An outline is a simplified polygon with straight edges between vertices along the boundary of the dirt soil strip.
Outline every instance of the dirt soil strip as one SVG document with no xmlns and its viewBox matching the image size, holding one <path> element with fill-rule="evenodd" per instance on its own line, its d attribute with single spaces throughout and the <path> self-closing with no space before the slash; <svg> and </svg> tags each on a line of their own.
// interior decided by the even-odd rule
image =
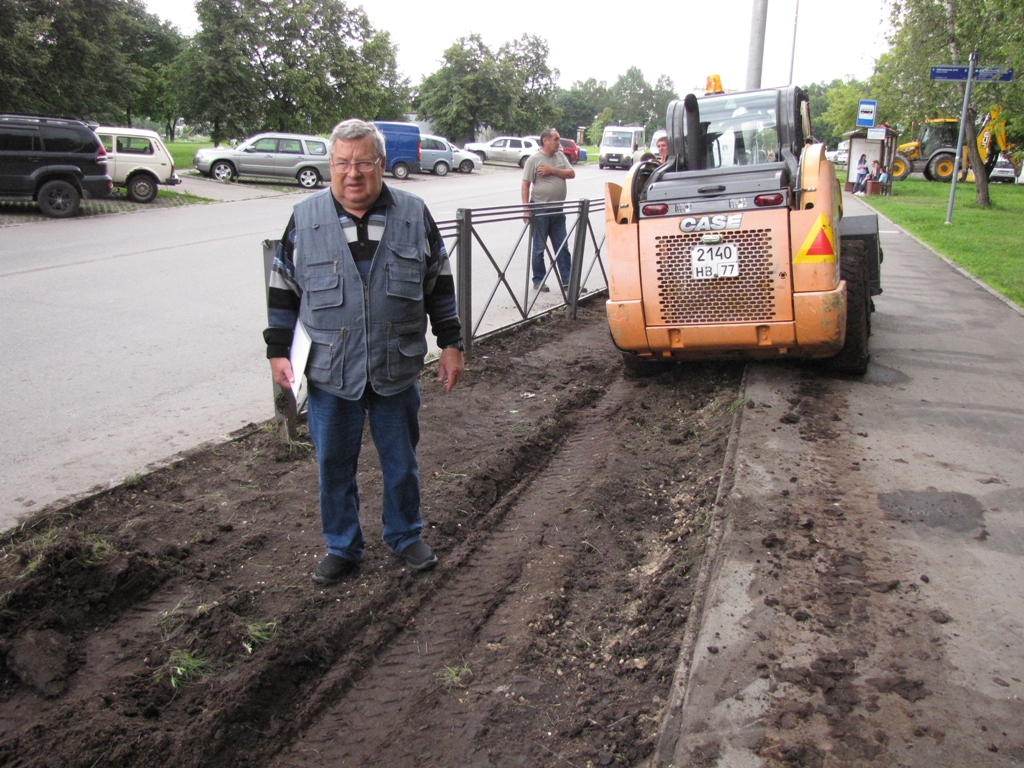
<svg viewBox="0 0 1024 768">
<path fill-rule="evenodd" d="M 435 571 L 414 575 L 380 542 L 380 476 L 373 445 L 366 442 L 360 479 L 368 551 L 357 574 L 333 588 L 319 588 L 308 577 L 322 553 L 314 461 L 308 445 L 282 445 L 268 425 L 254 426 L 227 443 L 191 453 L 162 470 L 68 507 L 46 511 L 0 540 L 0 766 L 377 766 L 637 765 L 651 755 L 676 666 L 736 404 L 741 365 L 686 366 L 650 379 L 626 378 L 609 338 L 602 304 L 584 305 L 577 321 L 558 315 L 478 346 L 463 383 L 447 397 L 424 375 L 420 454 L 425 537 L 442 559 Z"/>
</svg>

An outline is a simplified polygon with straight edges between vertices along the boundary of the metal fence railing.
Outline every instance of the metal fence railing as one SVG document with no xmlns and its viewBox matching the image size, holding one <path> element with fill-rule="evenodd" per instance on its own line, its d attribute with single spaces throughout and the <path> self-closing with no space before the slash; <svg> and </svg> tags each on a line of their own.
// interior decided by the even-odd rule
<svg viewBox="0 0 1024 768">
<path fill-rule="evenodd" d="M 463 330 L 467 355 L 471 354 L 474 339 L 501 331 L 564 307 L 575 317 L 579 298 L 608 289 L 604 249 L 604 200 L 581 199 L 557 203 L 535 203 L 525 207 L 520 205 L 457 210 L 455 219 L 436 222 L 448 251 L 455 279 L 459 315 Z M 566 215 L 566 246 L 571 254 L 569 286 L 563 287 L 555 263 L 555 257 L 562 245 L 553 248 L 550 242 L 545 243 L 544 261 L 546 268 L 545 281 L 552 289 L 547 292 L 534 291 L 531 270 L 533 227 L 541 216 Z M 274 384 L 275 420 L 284 439 L 295 439 L 295 416 L 303 403 L 296 404 L 292 395 Z M 266 240 L 262 243 L 266 287 L 279 241 Z"/>
</svg>

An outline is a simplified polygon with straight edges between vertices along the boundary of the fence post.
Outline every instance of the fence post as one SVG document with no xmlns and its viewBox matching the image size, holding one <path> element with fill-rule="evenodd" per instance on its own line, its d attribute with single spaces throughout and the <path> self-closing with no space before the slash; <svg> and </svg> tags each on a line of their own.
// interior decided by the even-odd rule
<svg viewBox="0 0 1024 768">
<path fill-rule="evenodd" d="M 472 210 L 460 208 L 456 213 L 458 235 L 456 265 L 457 274 L 456 285 L 456 298 L 460 323 L 462 327 L 466 356 L 472 352 L 472 241 L 473 234 L 472 217 Z"/>
<path fill-rule="evenodd" d="M 290 390 L 285 390 L 272 380 L 274 412 L 274 417 L 279 437 L 286 442 L 293 442 L 298 439 L 297 426 L 297 409 L 294 397 Z M 269 299 L 269 279 L 280 240 L 263 240 L 264 280 L 265 291 Z M 296 376 L 301 376 L 303 372 L 295 372 Z"/>
<path fill-rule="evenodd" d="M 585 198 L 579 200 L 578 217 L 572 254 L 568 301 L 569 301 L 571 319 L 576 319 L 579 295 L 581 287 L 581 278 L 587 231 L 589 224 L 589 214 L 590 200 Z"/>
</svg>

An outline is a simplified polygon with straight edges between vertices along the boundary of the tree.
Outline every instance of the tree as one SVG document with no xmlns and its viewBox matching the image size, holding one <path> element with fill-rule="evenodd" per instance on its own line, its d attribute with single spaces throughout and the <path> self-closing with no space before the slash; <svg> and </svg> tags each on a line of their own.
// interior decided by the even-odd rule
<svg viewBox="0 0 1024 768">
<path fill-rule="evenodd" d="M 556 125 L 561 135 L 575 138 L 578 128 L 589 126 L 602 110 L 609 106 L 608 88 L 605 82 L 598 82 L 593 77 L 584 81 L 575 81 L 569 90 L 557 88 L 553 96 L 554 103 L 562 111 Z"/>
<path fill-rule="evenodd" d="M 551 69 L 547 62 L 549 50 L 546 40 L 525 34 L 519 39 L 503 45 L 497 55 L 499 76 L 502 86 L 510 91 L 511 97 L 507 114 L 493 126 L 499 131 L 515 135 L 525 135 L 539 132 L 552 126 L 561 114 L 554 100 L 555 82 L 559 73 Z"/>
<path fill-rule="evenodd" d="M 405 108 L 408 100 L 407 87 L 398 75 L 394 48 L 388 35 L 374 30 L 362 8 L 349 8 L 340 0 L 241 0 L 250 21 L 245 42 L 263 90 L 265 126 L 281 131 L 327 132 L 341 119 L 351 117 L 376 119 L 383 110 L 391 117 Z"/>
<path fill-rule="evenodd" d="M 187 121 L 209 125 L 215 146 L 229 136 L 247 135 L 262 123 L 262 95 L 258 75 L 247 50 L 246 41 L 251 38 L 251 22 L 245 14 L 241 0 L 197 0 L 196 9 L 201 27 L 175 64 L 174 71 L 182 98 L 182 115 Z"/>
<path fill-rule="evenodd" d="M 824 94 L 828 106 L 819 116 L 818 124 L 825 127 L 835 136 L 841 137 L 844 132 L 853 130 L 856 125 L 859 101 L 870 98 L 872 91 L 869 84 L 851 78 L 845 81 L 834 81 Z M 881 123 L 881 112 L 879 116 Z M 812 122 L 812 127 L 816 128 Z"/>
<path fill-rule="evenodd" d="M 825 122 L 822 118 L 829 105 L 829 91 L 842 87 L 842 81 L 837 79 L 829 83 L 813 83 L 806 87 L 809 103 L 809 109 L 812 127 L 812 135 L 829 149 L 835 149 L 842 138 L 843 128 Z M 852 128 L 852 123 L 846 129 Z"/>
<path fill-rule="evenodd" d="M 166 70 L 185 47 L 185 40 L 179 31 L 169 22 L 163 22 L 156 16 L 147 12 L 139 0 L 128 0 L 126 10 L 129 19 L 124 28 L 123 46 L 133 87 L 125 87 L 121 93 L 121 104 L 126 125 L 131 126 L 135 115 L 163 121 L 166 127 L 168 139 L 173 141 L 173 129 L 177 118 L 178 98 L 167 75 Z"/>
<path fill-rule="evenodd" d="M 511 97 L 508 89 L 502 81 L 498 60 L 478 34 L 460 38 L 444 52 L 441 67 L 422 81 L 415 104 L 420 115 L 432 121 L 438 131 L 453 141 L 462 143 L 475 140 L 477 133 L 486 125 L 501 123 Z"/>
<path fill-rule="evenodd" d="M 960 116 L 965 84 L 929 80 L 930 66 L 945 64 L 967 64 L 969 53 L 977 52 L 980 67 L 1022 66 L 1024 58 L 1024 2 L 1018 0 L 891 0 L 892 23 L 895 31 L 890 41 L 890 52 L 879 60 L 872 83 L 887 89 L 887 106 L 906 124 L 937 116 Z M 1024 90 L 1019 79 L 1007 84 L 975 83 L 972 87 L 972 103 L 965 131 L 965 141 L 975 173 L 976 203 L 981 206 L 989 206 L 987 175 L 982 172 L 976 142 L 977 104 L 986 110 L 989 105 L 1001 102 L 1012 109 L 1024 107 Z M 1024 112 L 1017 111 L 1018 120 L 1024 119 Z"/>
<path fill-rule="evenodd" d="M 609 90 L 609 96 L 616 120 L 621 124 L 644 126 L 648 133 L 664 125 L 669 101 L 678 98 L 671 79 L 664 75 L 660 76 L 655 86 L 649 85 L 639 67 L 630 67 Z"/>
<path fill-rule="evenodd" d="M 613 111 L 611 107 L 606 107 L 595 118 L 588 128 L 586 133 L 588 142 L 593 145 L 600 145 L 605 126 L 611 123 L 614 117 Z"/>
<path fill-rule="evenodd" d="M 129 0 L 24 0 L 0 0 L 0 108 L 10 111 L 54 113 L 107 122 L 123 120 L 120 105 L 124 93 L 136 93 L 144 78 L 142 72 L 132 64 L 132 46 L 137 42 L 132 32 L 137 24 L 133 14 L 142 8 L 130 5 Z"/>
</svg>

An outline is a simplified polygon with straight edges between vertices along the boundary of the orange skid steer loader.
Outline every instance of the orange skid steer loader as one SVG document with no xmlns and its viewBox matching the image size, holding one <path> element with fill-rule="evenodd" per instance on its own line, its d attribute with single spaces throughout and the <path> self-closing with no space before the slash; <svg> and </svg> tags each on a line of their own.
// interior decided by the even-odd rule
<svg viewBox="0 0 1024 768">
<path fill-rule="evenodd" d="M 622 187 L 609 182 L 605 188 L 609 294 L 607 310 L 611 334 L 629 369 L 657 371 L 671 361 L 760 358 L 828 358 L 834 371 L 858 376 L 867 370 L 872 296 L 881 293 L 879 267 L 882 260 L 876 215 L 842 218 L 842 199 L 833 164 L 825 158 L 823 145 L 812 140 L 806 92 L 796 87 L 710 95 L 699 99 L 691 94 L 670 104 L 667 115 L 669 156 L 665 163 L 639 162 L 632 167 Z"/>
</svg>

